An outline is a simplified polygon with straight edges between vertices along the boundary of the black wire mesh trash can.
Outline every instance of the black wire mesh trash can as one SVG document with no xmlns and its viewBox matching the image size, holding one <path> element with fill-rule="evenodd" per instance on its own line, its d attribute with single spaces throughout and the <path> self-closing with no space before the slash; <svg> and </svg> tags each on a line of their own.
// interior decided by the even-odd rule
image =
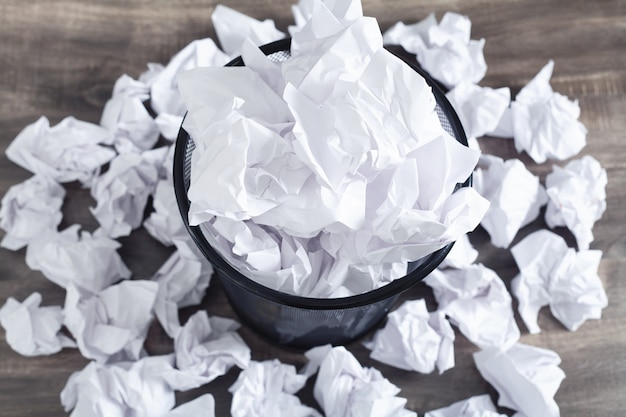
<svg viewBox="0 0 626 417">
<path fill-rule="evenodd" d="M 195 147 L 193 140 L 185 130 L 181 128 L 175 146 L 173 173 L 175 193 L 183 220 L 194 242 L 205 257 L 212 263 L 232 306 L 243 322 L 264 336 L 281 344 L 299 348 L 306 348 L 330 343 L 335 345 L 347 343 L 364 335 L 379 323 L 386 315 L 401 293 L 423 279 L 441 263 L 452 247 L 452 243 L 409 265 L 409 271 L 407 275 L 370 292 L 343 298 L 323 299 L 304 297 L 283 293 L 264 286 L 246 277 L 222 257 L 209 243 L 200 226 L 191 226 L 188 221 L 189 201 L 187 195 L 190 180 L 191 156 Z M 422 76 L 432 88 L 437 103 L 436 110 L 442 125 L 457 141 L 467 146 L 467 140 L 459 120 L 439 85 L 418 67 L 405 61 L 409 65 Z M 290 40 L 286 39 L 262 46 L 261 50 L 275 62 L 289 58 Z M 236 58 L 226 66 L 243 66 L 242 58 Z M 471 178 L 457 187 L 471 186 Z"/>
</svg>

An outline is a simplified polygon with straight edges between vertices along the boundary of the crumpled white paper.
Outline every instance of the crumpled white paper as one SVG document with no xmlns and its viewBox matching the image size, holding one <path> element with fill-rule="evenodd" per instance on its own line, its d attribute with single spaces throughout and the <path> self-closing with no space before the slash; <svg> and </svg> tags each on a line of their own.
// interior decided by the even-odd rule
<svg viewBox="0 0 626 417">
<path fill-rule="evenodd" d="M 519 159 L 510 159 L 506 161 L 498 157 L 489 155 L 482 155 L 473 177 L 473 187 L 490 202 L 490 207 L 480 223 L 489 234 L 493 245 L 502 248 L 507 248 L 513 240 L 520 229 L 531 222 L 539 215 L 540 209 L 548 200 L 545 189 L 540 183 L 539 178 L 531 173 Z"/>
<path fill-rule="evenodd" d="M 473 247 L 467 234 L 465 234 L 458 238 L 450 251 L 443 261 L 438 266 L 439 269 L 452 268 L 461 269 L 466 268 L 475 262 L 478 257 L 478 251 Z"/>
<path fill-rule="evenodd" d="M 150 104 L 152 108 L 159 116 L 160 130 L 166 132 L 180 126 L 179 119 L 173 116 L 182 117 L 185 113 L 185 105 L 181 100 L 177 85 L 176 76 L 183 71 L 198 67 L 211 66 L 221 66 L 227 63 L 229 59 L 215 44 L 213 40 L 208 38 L 193 41 L 171 58 L 170 62 L 165 67 L 151 66 L 152 72 L 145 75 L 149 78 L 150 90 Z M 164 125 L 169 122 L 169 126 Z"/>
<path fill-rule="evenodd" d="M 42 232 L 38 237 L 29 244 L 26 253 L 26 263 L 31 269 L 41 271 L 44 276 L 56 284 L 64 288 L 71 284 L 89 291 L 96 293 L 108 287 L 116 281 L 131 277 L 131 272 L 125 265 L 117 251 L 122 245 L 108 237 L 83 231 L 79 234 L 80 225 L 73 225 L 60 232 L 50 230 Z"/>
<path fill-rule="evenodd" d="M 568 246 L 563 238 L 547 230 L 540 230 L 529 235 L 512 248 L 511 251 L 521 273 L 511 281 L 512 292 L 519 301 L 518 311 L 530 333 L 539 333 L 540 329 L 537 323 L 538 312 L 542 306 L 549 305 L 552 313 L 561 323 L 571 331 L 575 331 L 588 319 L 599 319 L 603 308 L 607 306 L 608 300 L 597 272 L 602 255 L 600 250 L 584 250 L 577 252 Z"/>
<path fill-rule="evenodd" d="M 484 39 L 476 40 L 470 40 L 471 22 L 468 17 L 451 12 L 446 12 L 438 24 L 434 12 L 418 23 L 406 25 L 402 22 L 398 22 L 384 33 L 384 44 L 395 44 L 400 45 L 408 52 L 416 54 L 418 62 L 431 76 L 441 82 L 448 88 L 452 88 L 464 81 L 478 83 L 485 75 L 487 68 L 483 55 Z"/>
<path fill-rule="evenodd" d="M 58 352 L 65 347 L 76 347 L 74 341 L 60 332 L 63 320 L 61 306 L 49 306 L 41 307 L 42 295 L 35 291 L 21 303 L 12 297 L 8 298 L 6 302 L 0 309 L 0 324 L 5 330 L 5 338 L 10 347 L 19 354 L 26 356 L 50 355 Z"/>
<path fill-rule="evenodd" d="M 450 102 L 455 110 L 459 118 L 467 136 L 477 138 L 485 135 L 496 129 L 504 113 L 511 103 L 510 90 L 508 87 L 494 89 L 487 87 L 482 87 L 468 81 L 462 81 L 447 93 L 446 97 Z"/>
<path fill-rule="evenodd" d="M 183 404 L 178 406 L 162 416 L 163 417 L 215 417 L 215 400 L 213 396 L 207 393 Z"/>
<path fill-rule="evenodd" d="M 154 120 L 162 136 L 166 139 L 170 141 L 174 141 L 177 139 L 179 131 L 183 121 L 183 116 L 169 114 L 167 113 L 160 113 Z"/>
<path fill-rule="evenodd" d="M 498 413 L 489 395 L 485 394 L 486 395 L 475 396 L 452 404 L 446 407 L 426 412 L 425 417 L 505 417 L 505 415 Z"/>
<path fill-rule="evenodd" d="M 417 413 L 404 409 L 407 400 L 396 396 L 401 390 L 390 382 L 375 368 L 363 368 L 355 357 L 342 346 L 334 347 L 327 345 L 311 349 L 305 353 L 309 362 L 302 372 L 305 375 L 313 375 L 318 369 L 318 373 L 314 389 L 314 396 L 323 410 L 326 417 L 351 417 L 371 415 L 375 409 L 376 417 L 417 417 Z"/>
<path fill-rule="evenodd" d="M 98 204 L 90 210 L 100 225 L 103 232 L 113 238 L 130 235 L 131 231 L 141 225 L 145 208 L 148 198 L 156 184 L 158 177 L 158 172 L 156 167 L 145 160 L 140 154 L 132 153 L 126 153 L 118 156 L 112 161 L 107 172 L 95 179 L 91 189 L 92 196 Z"/>
<path fill-rule="evenodd" d="M 41 175 L 35 175 L 19 184 L 10 187 L 0 202 L 0 226 L 6 233 L 1 242 L 0 246 L 12 250 L 18 250 L 25 246 L 32 240 L 36 238 L 45 230 L 55 230 L 62 219 L 61 207 L 66 193 L 63 187 L 48 177 Z"/>
<path fill-rule="evenodd" d="M 66 287 L 67 293 L 63 312 L 65 325 L 74 337 L 81 353 L 86 358 L 93 359 L 100 363 L 128 360 L 137 360 L 145 354 L 143 344 L 153 317 L 152 310 L 157 296 L 158 286 L 156 282 L 141 280 L 125 281 L 111 286 L 96 294 L 81 289 L 71 284 Z"/>
<path fill-rule="evenodd" d="M 166 333 L 173 338 L 177 335 L 181 328 L 178 315 L 178 310 L 184 307 L 196 305 L 200 303 L 210 282 L 213 271 L 211 264 L 191 250 L 193 243 L 187 244 L 183 242 L 177 242 L 177 249 L 151 278 L 159 284 L 159 289 L 154 308 L 155 314 Z"/>
<path fill-rule="evenodd" d="M 473 354 L 475 363 L 480 373 L 499 393 L 498 405 L 518 411 L 514 416 L 519 417 L 531 417 L 535 416 L 556 417 L 560 416 L 559 408 L 553 398 L 565 376 L 564 372 L 558 367 L 561 361 L 560 357 L 554 351 L 518 343 L 506 351 L 491 349 L 480 351 Z"/>
<path fill-rule="evenodd" d="M 520 333 L 514 318 L 511 302 L 511 296 L 499 276 L 492 270 L 487 268 L 481 264 L 477 264 L 464 269 L 435 270 L 423 281 L 432 288 L 436 299 L 439 305 L 438 310 L 449 316 L 452 323 L 472 342 L 482 349 L 491 347 L 505 349 L 513 345 L 520 338 Z"/>
<path fill-rule="evenodd" d="M 273 19 L 267 19 L 260 21 L 219 3 L 215 8 L 211 16 L 212 23 L 223 51 L 231 57 L 235 57 L 241 54 L 241 48 L 245 40 L 248 39 L 258 46 L 262 45 L 285 38 L 286 34 L 276 29 Z"/>
<path fill-rule="evenodd" d="M 549 159 L 565 160 L 579 153 L 586 143 L 586 128 L 578 119 L 580 115 L 580 109 L 577 101 L 571 101 L 565 96 L 553 91 L 549 81 L 552 75 L 554 64 L 552 60 L 518 93 L 511 105 L 511 119 L 504 119 L 503 122 L 510 121 L 513 126 L 500 125 L 501 136 L 505 130 L 512 130 L 516 148 L 518 152 L 526 151 L 531 158 L 537 163 L 542 163 Z"/>
<path fill-rule="evenodd" d="M 302 404 L 299 398 L 295 395 L 305 384 L 307 379 L 305 375 L 297 374 L 294 365 L 282 364 L 279 360 L 275 359 L 261 362 L 251 361 L 248 367 L 241 371 L 237 380 L 228 390 L 233 394 L 231 409 L 231 417 L 263 417 L 267 416 L 310 417 L 322 417 L 318 411 Z"/>
<path fill-rule="evenodd" d="M 549 199 L 545 219 L 549 227 L 566 226 L 570 229 L 576 238 L 578 249 L 587 250 L 593 239 L 592 229 L 595 222 L 600 219 L 606 208 L 606 195 L 605 188 L 607 184 L 607 172 L 593 156 L 586 155 L 580 159 L 571 161 L 564 168 L 554 165 L 552 173 L 548 174 L 546 178 L 546 189 Z"/>
<path fill-rule="evenodd" d="M 422 373 L 431 373 L 437 365 L 440 374 L 454 366 L 454 331 L 442 312 L 428 313 L 424 299 L 403 302 L 400 307 L 389 314 L 385 327 L 375 333 L 372 340 L 367 342 L 365 346 L 372 350 L 370 357 L 386 364 L 402 369 L 416 371 Z"/>
<path fill-rule="evenodd" d="M 94 177 L 99 173 L 100 167 L 115 157 L 116 153 L 113 149 L 100 145 L 111 143 L 111 136 L 108 130 L 97 125 L 77 120 L 73 117 L 67 117 L 51 128 L 47 118 L 43 116 L 35 122 L 25 127 L 11 143 L 5 151 L 8 159 L 35 174 L 41 174 L 62 183 L 78 180 L 85 185 L 89 185 Z"/>
<path fill-rule="evenodd" d="M 344 0 L 340 1 L 316 0 L 299 0 L 298 3 L 291 6 L 295 24 L 288 27 L 288 30 L 291 36 L 303 28 L 313 15 L 314 11 L 323 4 L 338 20 L 355 20 L 363 16 L 362 4 L 360 0 Z"/>
<path fill-rule="evenodd" d="M 146 357 L 134 362 L 122 362 L 106 365 L 100 364 L 92 361 L 80 371 L 73 373 L 68 380 L 60 396 L 66 412 L 73 410 L 69 417 L 83 417 L 87 416 L 100 417 L 163 417 L 175 404 L 175 396 L 163 373 L 173 369 L 173 355 Z M 203 414 L 192 414 L 197 417 Z"/>
<path fill-rule="evenodd" d="M 234 366 L 244 369 L 249 365 L 251 358 L 251 352 L 249 348 L 236 331 L 240 326 L 235 320 L 214 316 L 209 318 L 205 310 L 200 310 L 190 317 L 176 337 L 174 341 L 176 361 L 176 367 L 185 375 L 186 385 L 178 389 L 189 389 L 201 386 L 224 374 Z M 181 384 L 185 384 L 184 380 Z"/>
<path fill-rule="evenodd" d="M 152 148 L 158 140 L 160 134 L 158 126 L 146 108 L 143 102 L 147 99 L 146 94 L 128 86 L 131 82 L 126 74 L 117 80 L 112 96 L 106 103 L 101 116 L 100 125 L 108 129 L 111 133 L 117 152 L 141 152 Z"/>
<path fill-rule="evenodd" d="M 261 280 L 271 281 L 266 272 L 282 272 L 291 266 L 277 262 L 276 248 L 282 248 L 281 233 L 301 239 L 317 237 L 300 245 L 315 253 L 315 260 L 294 259 L 300 265 L 311 264 L 306 270 L 328 274 L 323 276 L 278 278 L 276 286 L 282 291 L 285 282 L 295 291 L 293 281 L 311 280 L 313 285 L 294 285 L 312 292 L 298 294 L 318 297 L 341 296 L 372 290 L 400 275 L 407 262 L 417 260 L 474 228 L 488 205 L 474 190 L 465 188 L 451 195 L 457 183 L 466 180 L 478 159 L 478 153 L 459 144 L 441 127 L 431 89 L 420 75 L 382 47 L 382 38 L 375 19 L 363 17 L 352 20 L 338 18 L 321 2 L 306 25 L 292 37 L 291 58 L 279 64 L 260 63 L 253 68 L 200 68 L 179 75 L 179 86 L 189 111 L 184 123 L 196 146 L 192 158 L 189 223 L 206 225 L 222 253 L 231 261 L 235 241 L 243 242 L 242 233 L 255 245 L 242 253 L 255 253 L 254 261 L 264 260 L 265 269 L 245 264 L 242 269 L 260 270 Z M 276 65 L 281 69 L 284 82 L 265 83 L 266 74 L 281 78 Z M 225 223 L 253 221 L 233 226 Z"/>
<path fill-rule="evenodd" d="M 167 179 L 158 181 L 156 185 L 153 197 L 153 204 L 154 210 L 147 219 L 143 222 L 143 226 L 149 233 L 153 237 L 164 245 L 169 246 L 173 245 L 175 240 L 184 239 L 188 237 L 188 233 L 181 217 L 175 195 L 173 183 Z"/>
</svg>

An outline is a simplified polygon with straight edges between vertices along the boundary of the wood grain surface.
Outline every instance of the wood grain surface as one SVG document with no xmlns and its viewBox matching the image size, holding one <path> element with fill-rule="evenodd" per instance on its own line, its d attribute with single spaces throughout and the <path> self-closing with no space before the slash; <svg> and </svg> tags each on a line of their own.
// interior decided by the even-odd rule
<svg viewBox="0 0 626 417">
<path fill-rule="evenodd" d="M 593 248 L 604 251 L 599 273 L 609 297 L 609 305 L 603 312 L 603 319 L 586 322 L 577 332 L 569 332 L 553 318 L 548 309 L 543 309 L 538 320 L 543 332 L 530 336 L 518 317 L 523 343 L 555 350 L 562 358 L 561 366 L 567 375 L 555 397 L 563 416 L 623 417 L 626 413 L 626 282 L 626 3 L 614 0 L 493 0 L 399 1 L 364 0 L 365 14 L 377 17 L 383 30 L 400 20 L 410 23 L 421 19 L 434 10 L 439 18 L 446 10 L 467 14 L 473 22 L 472 38 L 486 38 L 485 55 L 489 68 L 483 84 L 494 87 L 509 86 L 515 94 L 550 58 L 556 62 L 552 84 L 555 90 L 580 101 L 581 118 L 588 130 L 588 143 L 581 154 L 594 155 L 608 171 L 607 210 L 595 226 Z M 53 125 L 68 115 L 96 123 L 118 77 L 125 73 L 137 78 L 148 62 L 164 63 L 191 40 L 215 35 L 209 18 L 216 3 L 208 0 L 100 0 L 96 1 L 60 0 L 0 0 L 0 195 L 32 174 L 10 163 L 3 152 L 20 130 L 45 114 Z M 70 374 L 88 363 L 76 350 L 66 350 L 48 357 L 25 358 L 11 351 L 0 330 L 0 417 L 53 417 L 65 415 L 58 396 Z M 479 376 L 470 355 L 478 349 L 457 332 L 455 347 L 456 367 L 440 376 L 401 371 L 370 360 L 367 351 L 357 342 L 347 346 L 365 366 L 374 366 L 402 390 L 410 408 L 422 413 L 477 394 L 488 393 L 497 398 L 495 391 Z M 42 293 L 45 305 L 63 305 L 64 291 L 24 264 L 25 251 L 0 250 L 0 306 L 11 296 L 21 301 L 34 291 Z M 171 252 L 140 229 L 122 241 L 121 255 L 137 279 L 148 279 Z M 236 0 L 224 4 L 259 19 L 272 18 L 283 31 L 291 23 L 290 0 Z M 508 285 L 518 271 L 509 252 L 490 246 L 486 232 L 479 228 L 470 237 L 481 253 L 479 260 L 496 271 Z M 87 191 L 68 183 L 62 228 L 77 222 L 92 231 L 97 225 L 87 208 L 94 203 Z M 240 333 L 252 349 L 255 361 L 276 358 L 299 367 L 305 363 L 302 353 L 268 343 L 244 326 Z M 209 391 L 216 397 L 217 416 L 229 415 L 231 396 L 227 390 L 237 377 L 235 370 L 203 387 L 177 396 L 179 403 Z M 551 163 L 536 165 L 525 154 L 517 155 L 511 141 L 486 137 L 480 141 L 484 152 L 507 158 L 519 157 L 542 179 L 553 168 Z M 235 317 L 215 279 L 202 305 L 212 314 Z M 171 340 L 154 324 L 145 345 L 150 353 L 172 352 Z M 432 293 L 423 285 L 409 290 L 403 298 L 425 297 L 433 306 Z M 521 231 L 516 240 L 545 225 L 541 218 Z M 303 401 L 314 406 L 311 383 L 299 394 Z M 196 310 L 192 308 L 181 311 L 183 320 Z M 565 228 L 556 231 L 573 242 Z"/>
</svg>

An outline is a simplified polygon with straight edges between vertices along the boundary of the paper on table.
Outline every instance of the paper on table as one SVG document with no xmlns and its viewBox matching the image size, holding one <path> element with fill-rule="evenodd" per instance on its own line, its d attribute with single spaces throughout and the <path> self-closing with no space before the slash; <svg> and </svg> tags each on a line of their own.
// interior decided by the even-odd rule
<svg viewBox="0 0 626 417">
<path fill-rule="evenodd" d="M 538 177 L 532 174 L 519 159 L 512 159 L 505 161 L 498 157 L 484 154 L 479 161 L 479 165 L 473 176 L 473 187 L 490 202 L 490 206 L 481 223 L 490 235 L 492 244 L 497 247 L 504 248 L 508 247 L 520 229 L 531 222 L 539 215 L 540 209 L 548 200 L 545 190 L 541 185 Z"/>
<path fill-rule="evenodd" d="M 116 86 L 120 83 L 120 88 L 114 88 L 113 95 L 106 103 L 101 117 L 100 124 L 111 132 L 116 149 L 119 153 L 128 152 L 141 152 L 152 148 L 158 140 L 160 132 L 157 125 L 143 103 L 146 98 L 143 92 L 138 94 L 136 90 L 122 87 L 123 83 L 128 83 L 128 76 L 124 75 L 116 82 Z"/>
<path fill-rule="evenodd" d="M 598 161 L 591 156 L 587 155 L 580 159 L 571 161 L 565 167 L 553 166 L 553 170 L 546 178 L 546 189 L 549 199 L 545 217 L 547 225 L 552 228 L 556 226 L 567 226 L 572 232 L 576 238 L 578 248 L 585 251 L 593 240 L 592 229 L 595 221 L 600 219 L 606 208 L 606 195 L 605 188 L 607 184 L 607 174 Z"/>
<path fill-rule="evenodd" d="M 518 311 L 530 333 L 539 333 L 540 329 L 537 323 L 538 312 L 542 306 L 549 305 L 553 315 L 570 330 L 574 331 L 588 319 L 599 319 L 603 308 L 607 306 L 608 300 L 597 272 L 602 255 L 600 250 L 584 250 L 577 252 L 573 248 L 568 248 L 566 242 L 558 235 L 546 230 L 540 230 L 529 235 L 511 249 L 513 255 L 520 271 L 519 275 L 512 280 L 511 285 L 513 293 L 519 301 Z"/>
<path fill-rule="evenodd" d="M 444 271 L 435 270 L 423 281 L 432 288 L 436 299 L 439 305 L 438 310 L 449 316 L 452 323 L 471 341 L 482 349 L 491 347 L 505 349 L 515 344 L 521 335 L 515 322 L 509 293 L 499 276 L 492 270 L 487 268 L 481 264 L 477 264 L 462 270 L 449 269 Z"/>
<path fill-rule="evenodd" d="M 487 68 L 483 54 L 484 40 L 470 40 L 471 22 L 468 17 L 451 12 L 446 12 L 438 24 L 433 13 L 418 23 L 406 25 L 402 22 L 398 22 L 384 33 L 384 43 L 401 45 L 406 51 L 416 54 L 418 62 L 432 77 L 440 81 L 448 88 L 452 88 L 464 81 L 478 83 L 485 75 Z"/>
<path fill-rule="evenodd" d="M 181 328 L 178 315 L 179 308 L 200 304 L 213 273 L 213 268 L 206 260 L 197 257 L 195 253 L 189 249 L 189 246 L 178 244 L 179 249 L 174 252 L 155 274 L 151 279 L 159 284 L 159 289 L 154 307 L 155 314 L 166 333 L 173 338 L 177 335 Z"/>
<path fill-rule="evenodd" d="M 580 109 L 577 101 L 571 101 L 565 96 L 553 91 L 549 81 L 552 75 L 554 64 L 552 60 L 518 93 L 511 105 L 511 118 L 513 129 L 515 146 L 518 152 L 526 151 L 535 162 L 542 163 L 549 159 L 564 160 L 577 154 L 586 145 L 586 128 L 578 119 L 580 115 Z"/>
<path fill-rule="evenodd" d="M 145 208 L 148 198 L 156 184 L 158 177 L 158 172 L 156 167 L 145 160 L 141 155 L 134 153 L 128 153 L 120 155 L 113 159 L 107 172 L 94 180 L 91 190 L 92 197 L 96 200 L 98 206 L 90 208 L 90 210 L 100 225 L 102 232 L 113 238 L 130 235 L 131 231 L 141 225 Z"/>
<path fill-rule="evenodd" d="M 310 349 L 305 354 L 311 362 L 302 372 L 306 375 L 311 375 L 319 368 L 313 395 L 323 410 L 326 417 L 345 417 L 358 416 L 385 417 L 389 416 L 410 417 L 417 417 L 417 413 L 404 409 L 407 400 L 396 396 L 401 390 L 390 382 L 375 368 L 363 368 L 354 356 L 342 346 L 334 347 L 328 345 Z"/>
<path fill-rule="evenodd" d="M 1 242 L 0 246 L 12 250 L 19 250 L 46 230 L 55 230 L 62 219 L 61 207 L 66 193 L 63 187 L 48 177 L 37 174 L 19 184 L 10 187 L 0 203 L 0 226 L 6 233 Z"/>
<path fill-rule="evenodd" d="M 125 281 L 105 289 L 98 294 L 94 294 L 79 288 L 71 284 L 66 287 L 67 293 L 63 312 L 64 316 L 64 323 L 76 340 L 79 350 L 84 357 L 95 360 L 100 363 L 128 360 L 136 360 L 144 355 L 143 344 L 153 317 L 152 310 L 157 296 L 158 286 L 156 282 L 140 280 Z"/>
<path fill-rule="evenodd" d="M 454 245 L 448 254 L 438 267 L 439 269 L 450 268 L 463 269 L 468 267 L 475 262 L 478 256 L 478 251 L 473 247 L 467 234 L 464 234 L 455 241 Z"/>
<path fill-rule="evenodd" d="M 372 340 L 365 343 L 365 347 L 372 350 L 370 357 L 381 362 L 402 369 L 416 371 L 422 373 L 429 373 L 433 371 L 436 364 L 440 374 L 454 366 L 454 353 L 453 348 L 454 332 L 443 313 L 428 313 L 424 299 L 403 302 L 400 307 L 389 314 L 385 327 L 375 333 Z"/>
<path fill-rule="evenodd" d="M 163 417 L 175 404 L 175 397 L 174 392 L 164 377 L 164 371 L 172 370 L 173 355 L 146 357 L 135 362 L 123 362 L 107 365 L 91 362 L 82 370 L 72 373 L 60 395 L 62 404 L 67 412 L 73 409 L 69 417 L 125 417 L 129 416 L 144 417 Z M 192 414 L 197 417 L 203 414 Z"/>
<path fill-rule="evenodd" d="M 462 81 L 447 93 L 446 96 L 454 108 L 468 137 L 481 137 L 496 129 L 505 111 L 510 106 L 510 90 L 508 87 L 496 89 L 486 87 L 482 87 L 468 81 Z"/>
<path fill-rule="evenodd" d="M 97 125 L 77 120 L 71 116 L 64 119 L 54 127 L 50 127 L 48 119 L 43 115 L 38 121 L 25 127 L 11 143 L 6 150 L 6 155 L 11 161 L 35 174 L 41 174 L 62 183 L 78 180 L 85 185 L 89 185 L 91 181 L 99 172 L 100 167 L 110 161 L 116 154 L 114 150 L 100 145 L 111 143 L 112 138 L 108 130 Z"/>
<path fill-rule="evenodd" d="M 215 417 L 215 402 L 214 397 L 208 393 L 202 395 L 175 408 L 163 415 L 162 417 Z"/>
<path fill-rule="evenodd" d="M 278 359 L 261 362 L 251 361 L 248 367 L 241 371 L 237 380 L 228 390 L 233 394 L 231 409 L 231 417 L 264 417 L 268 416 L 311 417 L 321 417 L 320 413 L 313 408 L 303 405 L 295 394 L 306 384 L 307 376 L 297 374 L 294 366 L 281 363 Z"/>
<path fill-rule="evenodd" d="M 213 66 L 221 66 L 227 63 L 229 59 L 215 44 L 213 40 L 208 38 L 193 41 L 171 58 L 170 62 L 163 68 L 156 67 L 152 66 L 154 72 L 146 75 L 150 80 L 151 107 L 158 115 L 165 114 L 170 116 L 164 116 L 160 118 L 160 122 L 176 120 L 173 116 L 178 116 L 182 117 L 185 113 L 185 106 L 180 97 L 177 84 L 176 77 L 179 73 L 196 67 Z"/>
<path fill-rule="evenodd" d="M 10 296 L 0 310 L 0 324 L 5 330 L 5 338 L 10 347 L 19 354 L 26 356 L 50 355 L 58 352 L 65 347 L 76 347 L 75 343 L 69 338 L 60 332 L 63 320 L 61 306 L 40 306 L 42 298 L 40 293 L 34 292 L 21 303 Z"/>
<path fill-rule="evenodd" d="M 169 179 L 158 181 L 153 197 L 153 206 L 155 211 L 143 222 L 143 226 L 148 232 L 153 237 L 164 245 L 169 246 L 173 245 L 175 240 L 184 239 L 188 237 L 188 233 L 181 217 L 175 196 L 173 184 Z"/>
<path fill-rule="evenodd" d="M 251 40 L 254 44 L 260 46 L 281 39 L 285 38 L 285 34 L 277 29 L 273 20 L 269 19 L 260 21 L 221 4 L 217 4 L 211 16 L 211 19 L 221 46 L 224 52 L 232 57 L 240 55 L 243 42 L 247 39 Z"/>
<path fill-rule="evenodd" d="M 34 240 L 29 245 L 26 252 L 26 263 L 31 269 L 40 271 L 51 281 L 64 288 L 71 284 L 94 293 L 101 291 L 117 281 L 131 277 L 131 272 L 125 265 L 117 251 L 121 244 L 107 237 L 83 231 L 79 234 L 80 225 L 73 225 L 60 232 L 54 231 L 44 231 Z"/>
<path fill-rule="evenodd" d="M 427 412 L 424 417 L 505 417 L 505 415 L 498 413 L 489 395 L 485 394 L 486 395 L 474 396 L 469 398 L 452 404 L 450 406 Z"/>
<path fill-rule="evenodd" d="M 558 406 L 553 398 L 565 376 L 564 372 L 558 367 L 561 361 L 560 357 L 553 351 L 518 343 L 506 351 L 491 349 L 480 351 L 473 354 L 475 363 L 480 373 L 499 393 L 498 405 L 518 411 L 515 415 L 519 417 L 531 417 L 535 416 L 550 417 L 559 417 L 560 413 Z"/>
<path fill-rule="evenodd" d="M 125 73 L 117 79 L 113 87 L 112 97 L 121 96 L 131 98 L 138 98 L 142 103 L 150 99 L 150 85 L 154 74 L 162 70 L 162 68 L 157 69 L 153 68 L 155 72 L 145 73 L 141 76 L 139 80 L 134 79 Z"/>
<path fill-rule="evenodd" d="M 249 365 L 251 358 L 251 352 L 249 348 L 236 331 L 240 327 L 236 321 L 226 318 L 214 316 L 209 318 L 206 311 L 200 310 L 190 317 L 176 337 L 174 342 L 177 368 L 186 375 L 188 382 L 186 389 L 194 388 L 205 384 L 224 374 L 234 366 L 244 369 Z"/>
</svg>

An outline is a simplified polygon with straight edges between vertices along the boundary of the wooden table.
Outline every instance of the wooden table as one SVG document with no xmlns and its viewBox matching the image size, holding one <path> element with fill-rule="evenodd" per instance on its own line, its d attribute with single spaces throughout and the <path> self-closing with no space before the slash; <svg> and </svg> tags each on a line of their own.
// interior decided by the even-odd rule
<svg viewBox="0 0 626 417">
<path fill-rule="evenodd" d="M 515 94 L 551 58 L 556 64 L 552 85 L 555 90 L 580 101 L 581 119 L 588 129 L 588 143 L 581 153 L 595 156 L 608 171 L 607 210 L 594 229 L 595 240 L 591 246 L 604 252 L 599 272 L 610 300 L 601 320 L 587 322 L 576 332 L 569 332 L 543 308 L 538 321 L 543 331 L 538 335 L 529 335 L 520 320 L 521 342 L 554 350 L 562 357 L 562 367 L 567 376 L 556 395 L 563 416 L 589 416 L 618 417 L 626 414 L 626 285 L 623 280 L 626 267 L 626 1 L 544 0 L 389 1 L 365 0 L 365 14 L 377 17 L 383 30 L 399 20 L 415 22 L 434 10 L 439 18 L 448 9 L 468 15 L 473 23 L 472 38 L 486 37 L 485 55 L 489 68 L 483 86 L 510 86 Z M 163 0 L 36 1 L 0 0 L 0 194 L 32 175 L 8 161 L 3 152 L 20 130 L 44 114 L 55 124 L 69 114 L 86 121 L 97 122 L 115 80 L 125 72 L 136 78 L 149 62 L 166 63 L 171 56 L 193 39 L 215 35 L 209 18 L 216 3 L 206 0 L 169 1 Z M 75 349 L 47 357 L 25 358 L 11 351 L 0 331 L 0 417 L 64 416 L 58 396 L 70 374 L 88 363 Z M 347 346 L 365 366 L 377 366 L 408 397 L 408 407 L 420 413 L 478 394 L 489 393 L 496 399 L 496 393 L 478 374 L 470 354 L 478 349 L 457 332 L 456 367 L 440 376 L 405 372 L 372 361 L 359 342 Z M 45 305 L 62 305 L 65 291 L 25 266 L 24 251 L 0 250 L 0 306 L 10 295 L 22 301 L 35 290 L 43 294 Z M 170 252 L 141 229 L 122 241 L 121 254 L 137 279 L 148 279 Z M 479 228 L 470 238 L 482 253 L 479 260 L 496 271 L 507 284 L 518 271 L 509 252 L 491 247 L 486 232 Z M 292 19 L 288 0 L 228 1 L 233 8 L 260 19 L 272 18 L 283 31 Z M 86 190 L 69 183 L 61 228 L 78 222 L 91 231 L 97 226 L 86 207 L 94 204 Z M 266 343 L 245 326 L 240 332 L 252 349 L 255 361 L 275 358 L 300 366 L 304 364 L 303 354 Z M 227 390 L 237 377 L 236 369 L 210 384 L 178 396 L 180 403 L 208 391 L 216 397 L 218 416 L 228 415 L 231 397 Z M 482 151 L 508 158 L 519 157 L 542 179 L 551 169 L 551 163 L 536 165 L 524 154 L 517 155 L 510 140 L 481 139 Z M 203 304 L 211 313 L 235 317 L 215 279 Z M 171 342 L 155 324 L 145 345 L 152 354 L 172 351 Z M 432 294 L 422 285 L 407 292 L 405 298 L 425 297 L 432 303 Z M 299 394 L 306 403 L 314 405 L 311 383 Z M 541 219 L 524 229 L 517 239 L 545 225 Z M 184 319 L 195 309 L 185 309 L 181 314 Z"/>
</svg>

